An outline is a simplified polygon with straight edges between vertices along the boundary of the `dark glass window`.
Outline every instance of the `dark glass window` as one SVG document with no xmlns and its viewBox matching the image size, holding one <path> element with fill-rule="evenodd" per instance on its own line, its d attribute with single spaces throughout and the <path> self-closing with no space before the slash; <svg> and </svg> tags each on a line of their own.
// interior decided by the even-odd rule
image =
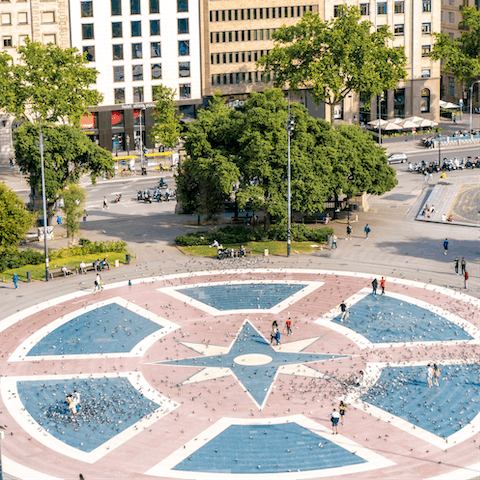
<svg viewBox="0 0 480 480">
<path fill-rule="evenodd" d="M 137 37 L 142 35 L 141 28 L 141 21 L 131 21 L 131 36 L 133 37 Z"/>
<path fill-rule="evenodd" d="M 429 57 L 431 52 L 431 45 L 423 45 L 422 48 L 422 57 Z"/>
<path fill-rule="evenodd" d="M 124 66 L 115 66 L 113 67 L 114 75 L 114 82 L 122 82 L 125 80 L 124 73 Z"/>
<path fill-rule="evenodd" d="M 430 12 L 431 10 L 431 0 L 422 0 L 422 12 Z M 477 4 L 477 9 L 478 7 L 478 2 Z"/>
<path fill-rule="evenodd" d="M 187 99 L 191 98 L 191 84 L 180 84 L 179 87 L 179 95 L 181 99 Z"/>
<path fill-rule="evenodd" d="M 114 16 L 118 16 L 122 15 L 121 0 L 111 0 L 111 15 Z"/>
<path fill-rule="evenodd" d="M 178 24 L 178 34 L 188 34 L 189 32 L 189 19 L 187 18 L 182 18 L 177 20 Z"/>
<path fill-rule="evenodd" d="M 86 59 L 90 62 L 94 62 L 95 60 L 95 47 L 93 46 L 83 46 L 83 53 L 86 53 Z"/>
<path fill-rule="evenodd" d="M 179 62 L 179 76 L 182 77 L 190 77 L 190 62 Z"/>
<path fill-rule="evenodd" d="M 397 36 L 403 36 L 404 34 L 404 24 L 397 24 L 395 25 L 394 26 L 394 35 Z"/>
<path fill-rule="evenodd" d="M 395 1 L 394 6 L 394 13 L 397 14 L 403 14 L 404 12 L 404 2 L 403 0 L 401 1 Z"/>
<path fill-rule="evenodd" d="M 125 103 L 125 89 L 123 88 L 115 88 L 114 91 L 115 104 L 121 104 Z"/>
<path fill-rule="evenodd" d="M 121 38 L 123 35 L 122 22 L 112 22 L 112 38 Z"/>
<path fill-rule="evenodd" d="M 133 65 L 132 68 L 132 77 L 133 81 L 138 81 L 143 80 L 143 65 Z"/>
<path fill-rule="evenodd" d="M 133 100 L 135 103 L 144 101 L 144 91 L 143 87 L 133 87 Z"/>
<path fill-rule="evenodd" d="M 161 43 L 159 42 L 151 42 L 151 58 L 156 58 L 161 57 Z"/>
<path fill-rule="evenodd" d="M 94 28 L 93 24 L 82 24 L 82 39 L 85 40 L 90 39 L 94 39 Z"/>
<path fill-rule="evenodd" d="M 84 18 L 93 17 L 93 2 L 91 1 L 82 1 L 81 4 L 81 17 Z"/>
<path fill-rule="evenodd" d="M 184 40 L 182 41 L 178 41 L 178 44 L 179 56 L 186 56 L 190 55 L 189 50 L 189 42 L 188 40 Z"/>
<path fill-rule="evenodd" d="M 150 35 L 152 36 L 156 36 L 160 35 L 160 20 L 150 20 Z"/>
<path fill-rule="evenodd" d="M 142 54 L 142 43 L 134 43 L 136 44 L 132 44 L 132 59 L 141 59 L 143 55 Z"/>
<path fill-rule="evenodd" d="M 179 13 L 188 12 L 188 0 L 177 0 L 177 12 Z"/>
<path fill-rule="evenodd" d="M 122 60 L 124 59 L 123 44 L 118 44 L 116 45 L 112 45 L 113 55 L 113 60 Z"/>
<path fill-rule="evenodd" d="M 140 4 L 140 0 L 130 0 L 130 5 L 131 15 L 139 15 L 141 12 Z"/>
<path fill-rule="evenodd" d="M 423 89 L 421 92 L 420 111 L 423 113 L 430 113 L 430 90 L 428 89 Z"/>
<path fill-rule="evenodd" d="M 381 2 L 377 3 L 377 14 L 379 15 L 383 15 L 387 14 L 387 3 L 385 2 Z"/>
<path fill-rule="evenodd" d="M 368 3 L 363 3 L 359 5 L 361 6 L 360 7 L 361 15 L 369 15 L 369 10 L 370 4 Z"/>
<path fill-rule="evenodd" d="M 160 13 L 160 9 L 159 0 L 149 0 L 149 6 L 150 14 L 156 14 Z"/>
<path fill-rule="evenodd" d="M 154 79 L 161 79 L 162 77 L 162 68 L 161 64 L 152 64 L 151 67 L 151 78 Z"/>
</svg>

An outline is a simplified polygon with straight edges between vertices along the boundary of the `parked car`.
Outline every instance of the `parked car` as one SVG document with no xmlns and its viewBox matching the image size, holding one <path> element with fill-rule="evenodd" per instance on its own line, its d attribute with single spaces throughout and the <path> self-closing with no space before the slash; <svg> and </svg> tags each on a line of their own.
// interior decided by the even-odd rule
<svg viewBox="0 0 480 480">
<path fill-rule="evenodd" d="M 404 153 L 394 153 L 387 158 L 388 164 L 395 163 L 403 163 L 407 162 L 408 158 L 406 154 Z"/>
</svg>

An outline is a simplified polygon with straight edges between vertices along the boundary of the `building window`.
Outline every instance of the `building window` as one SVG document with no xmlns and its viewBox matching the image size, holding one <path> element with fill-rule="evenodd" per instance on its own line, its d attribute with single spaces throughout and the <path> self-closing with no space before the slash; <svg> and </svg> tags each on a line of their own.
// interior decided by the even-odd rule
<svg viewBox="0 0 480 480">
<path fill-rule="evenodd" d="M 82 24 L 82 39 L 85 40 L 90 39 L 94 39 L 94 29 L 93 24 Z"/>
<path fill-rule="evenodd" d="M 160 34 L 160 20 L 150 20 L 150 35 L 153 36 L 159 36 Z"/>
<path fill-rule="evenodd" d="M 423 78 L 427 78 L 431 76 L 431 72 L 430 69 L 422 69 L 421 71 L 421 75 Z"/>
<path fill-rule="evenodd" d="M 431 45 L 423 45 L 422 48 L 422 57 L 429 57 L 431 52 Z"/>
<path fill-rule="evenodd" d="M 3 46 L 4 48 L 8 48 L 13 46 L 12 41 L 12 37 L 10 36 L 4 36 L 3 39 Z"/>
<path fill-rule="evenodd" d="M 151 58 L 157 58 L 161 57 L 161 46 L 160 42 L 151 42 Z"/>
<path fill-rule="evenodd" d="M 399 89 L 394 91 L 394 116 L 397 117 L 403 118 L 405 114 L 405 89 Z"/>
<path fill-rule="evenodd" d="M 394 13 L 397 14 L 403 14 L 404 12 L 404 1 L 395 1 L 394 6 Z"/>
<path fill-rule="evenodd" d="M 151 67 L 151 78 L 154 80 L 163 78 L 162 77 L 162 68 L 161 64 L 152 64 Z"/>
<path fill-rule="evenodd" d="M 113 56 L 113 60 L 123 60 L 124 58 L 123 44 L 118 44 L 116 45 L 112 45 Z"/>
<path fill-rule="evenodd" d="M 113 67 L 114 77 L 114 82 L 124 82 L 125 79 L 124 74 L 124 66 L 115 66 Z"/>
<path fill-rule="evenodd" d="M 453 96 L 455 92 L 455 84 L 454 77 L 448 77 L 449 91 L 449 95 Z"/>
<path fill-rule="evenodd" d="M 370 9 L 370 4 L 368 3 L 363 3 L 359 5 L 361 6 L 360 7 L 361 15 L 367 16 L 371 13 L 369 11 Z"/>
<path fill-rule="evenodd" d="M 188 12 L 189 5 L 188 4 L 188 0 L 177 0 L 177 12 L 180 13 Z"/>
<path fill-rule="evenodd" d="M 431 0 L 422 0 L 422 12 L 431 12 Z"/>
<path fill-rule="evenodd" d="M 122 15 L 121 0 L 111 0 L 111 15 L 114 16 L 120 16 Z"/>
<path fill-rule="evenodd" d="M 111 126 L 114 127 L 123 127 L 125 123 L 124 120 L 124 112 L 122 111 L 112 111 L 111 114 Z"/>
<path fill-rule="evenodd" d="M 140 59 L 143 57 L 142 52 L 142 43 L 136 43 L 131 45 L 132 49 L 132 59 Z"/>
<path fill-rule="evenodd" d="M 403 36 L 404 34 L 404 24 L 396 24 L 394 27 L 394 35 L 397 36 Z"/>
<path fill-rule="evenodd" d="M 138 81 L 143 80 L 143 65 L 133 65 L 132 68 L 132 77 L 133 81 Z"/>
<path fill-rule="evenodd" d="M 93 2 L 91 1 L 82 1 L 81 4 L 81 17 L 84 18 L 93 17 Z"/>
<path fill-rule="evenodd" d="M 28 24 L 28 14 L 25 12 L 19 12 L 18 15 L 18 23 L 21 24 Z"/>
<path fill-rule="evenodd" d="M 142 35 L 141 26 L 141 21 L 131 21 L 131 36 L 134 37 L 138 37 Z"/>
<path fill-rule="evenodd" d="M 422 23 L 422 34 L 426 35 L 430 35 L 431 33 L 431 23 Z"/>
<path fill-rule="evenodd" d="M 190 62 L 179 62 L 179 77 L 190 77 Z"/>
<path fill-rule="evenodd" d="M 44 34 L 43 37 L 43 42 L 45 45 L 50 44 L 56 45 L 56 34 Z"/>
<path fill-rule="evenodd" d="M 130 11 L 131 15 L 139 15 L 141 14 L 140 1 L 141 0 L 130 0 Z"/>
<path fill-rule="evenodd" d="M 87 61 L 92 62 L 96 61 L 95 60 L 95 47 L 93 46 L 83 46 L 83 53 L 87 55 L 86 56 Z"/>
<path fill-rule="evenodd" d="M 150 14 L 156 14 L 160 13 L 160 9 L 159 0 L 149 0 L 149 8 Z"/>
<path fill-rule="evenodd" d="M 334 15 L 334 17 L 338 17 L 339 15 L 340 5 L 334 5 L 333 9 Z"/>
<path fill-rule="evenodd" d="M 122 38 L 123 36 L 122 22 L 112 22 L 112 38 Z"/>
<path fill-rule="evenodd" d="M 118 88 L 114 89 L 114 94 L 115 104 L 124 104 L 125 102 L 125 89 L 123 88 Z"/>
<path fill-rule="evenodd" d="M 133 87 L 133 101 L 136 103 L 145 101 L 144 100 L 144 88 L 142 87 Z"/>
<path fill-rule="evenodd" d="M 191 84 L 180 84 L 179 87 L 179 95 L 180 99 L 187 99 L 191 98 Z"/>
<path fill-rule="evenodd" d="M 455 16 L 454 12 L 449 12 L 449 21 L 450 23 L 454 23 L 455 21 Z"/>
<path fill-rule="evenodd" d="M 380 15 L 386 15 L 387 13 L 387 3 L 385 2 L 381 2 L 377 3 L 377 14 Z"/>
<path fill-rule="evenodd" d="M 182 18 L 177 20 L 178 26 L 178 34 L 188 34 L 189 32 L 189 19 L 187 18 Z"/>
<path fill-rule="evenodd" d="M 178 51 L 179 56 L 186 56 L 190 55 L 189 50 L 189 40 L 181 40 L 183 41 L 178 41 Z"/>
<path fill-rule="evenodd" d="M 429 113 L 430 111 L 430 90 L 426 88 L 421 91 L 420 112 L 423 113 Z"/>
<path fill-rule="evenodd" d="M 41 16 L 42 22 L 42 24 L 51 24 L 55 23 L 55 12 L 51 11 L 47 11 L 49 12 L 42 12 Z"/>
</svg>

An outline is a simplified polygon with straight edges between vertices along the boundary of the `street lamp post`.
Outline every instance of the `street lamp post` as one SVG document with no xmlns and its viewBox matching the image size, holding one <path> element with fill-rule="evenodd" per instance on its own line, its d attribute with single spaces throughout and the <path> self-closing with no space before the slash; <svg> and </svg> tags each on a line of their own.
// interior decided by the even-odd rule
<svg viewBox="0 0 480 480">
<path fill-rule="evenodd" d="M 441 134 L 438 134 L 437 139 L 438 137 L 438 165 L 440 169 L 441 167 Z"/>
<path fill-rule="evenodd" d="M 294 116 L 290 114 L 290 97 L 289 95 L 288 110 L 288 116 L 286 126 L 287 130 L 288 146 L 287 179 L 287 191 L 288 189 L 287 198 L 287 256 L 290 257 L 291 243 L 291 168 L 290 151 L 291 137 L 293 133 L 295 126 L 294 120 Z"/>
<path fill-rule="evenodd" d="M 143 146 L 142 127 L 142 111 L 146 109 L 143 106 L 140 110 L 140 116 L 139 114 L 140 120 L 140 142 L 141 158 L 141 162 L 142 174 L 143 172 L 144 163 L 143 152 Z"/>
<path fill-rule="evenodd" d="M 383 143 L 382 142 L 381 135 L 381 120 L 382 122 L 381 115 L 381 102 L 382 102 L 384 97 L 384 93 L 382 92 L 378 97 L 378 112 L 379 126 L 378 124 L 379 130 L 379 144 Z"/>
<path fill-rule="evenodd" d="M 44 163 L 44 153 L 43 134 L 41 130 L 41 124 L 39 121 L 39 143 L 41 162 L 42 189 L 43 215 L 44 239 L 45 261 L 45 267 L 46 281 L 49 282 L 49 264 L 48 251 L 47 228 L 47 224 L 46 201 L 45 182 Z"/>
<path fill-rule="evenodd" d="M 477 81 L 472 82 L 469 88 L 470 90 L 470 103 L 469 122 L 469 134 L 472 135 L 472 120 L 473 100 L 473 86 L 476 84 L 480 84 L 480 80 L 475 80 Z"/>
</svg>

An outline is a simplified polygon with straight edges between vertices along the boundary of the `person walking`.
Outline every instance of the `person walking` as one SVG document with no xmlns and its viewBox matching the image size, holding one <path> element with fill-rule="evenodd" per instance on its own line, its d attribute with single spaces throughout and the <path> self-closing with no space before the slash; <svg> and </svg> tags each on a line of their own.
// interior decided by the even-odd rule
<svg viewBox="0 0 480 480">
<path fill-rule="evenodd" d="M 286 321 L 285 327 L 287 331 L 287 336 L 293 334 L 292 327 L 292 322 L 290 316 Z"/>
<path fill-rule="evenodd" d="M 380 282 L 380 285 L 382 289 L 381 295 L 384 295 L 385 293 L 386 280 L 383 276 Z"/>
<path fill-rule="evenodd" d="M 14 286 L 16 290 L 18 287 L 17 282 L 18 284 L 18 275 L 14 272 L 12 280 L 13 280 Z"/>
<path fill-rule="evenodd" d="M 335 248 L 339 248 L 337 246 L 337 237 L 334 232 L 332 236 L 332 242 L 331 249 Z"/>
<path fill-rule="evenodd" d="M 372 284 L 373 294 L 376 295 L 377 293 L 378 282 L 376 278 L 374 278 L 372 282 Z"/>
<path fill-rule="evenodd" d="M 103 290 L 102 281 L 101 282 L 101 277 L 97 272 L 96 278 L 95 276 L 94 289 L 94 293 L 97 291 Z"/>
<path fill-rule="evenodd" d="M 439 385 L 439 381 L 438 381 L 441 375 L 441 372 L 435 363 L 433 366 L 433 373 L 434 381 L 434 385 L 438 387 Z"/>
<path fill-rule="evenodd" d="M 351 240 L 352 228 L 350 224 L 348 224 L 347 227 L 346 232 L 347 230 L 347 238 L 345 239 L 350 240 Z"/>
<path fill-rule="evenodd" d="M 103 205 L 102 209 L 107 209 L 109 208 L 107 202 L 106 196 L 104 196 L 103 199 Z"/>
<path fill-rule="evenodd" d="M 367 223 L 364 229 L 366 235 L 366 239 L 370 238 L 369 237 L 369 234 L 371 230 L 371 229 L 368 223 Z"/>
<path fill-rule="evenodd" d="M 344 424 L 344 420 L 346 412 L 346 406 L 343 401 L 340 401 L 339 411 L 341 420 L 342 427 Z"/>
<path fill-rule="evenodd" d="M 444 251 L 444 255 L 447 255 L 448 253 L 449 242 L 447 238 L 446 238 L 443 243 Z"/>
<path fill-rule="evenodd" d="M 429 364 L 428 363 L 426 375 L 427 375 L 427 380 L 429 388 L 431 388 L 433 383 L 434 371 L 433 367 Z"/>
<path fill-rule="evenodd" d="M 467 289 L 468 287 L 468 283 L 469 275 L 467 270 L 465 270 L 464 275 L 464 288 Z"/>
<path fill-rule="evenodd" d="M 338 425 L 340 417 L 339 413 L 337 412 L 335 408 L 334 407 L 332 414 L 331 413 L 332 430 L 332 434 L 338 434 Z"/>
<path fill-rule="evenodd" d="M 343 300 L 339 307 L 340 308 L 342 313 L 341 317 L 341 321 L 343 324 L 343 320 L 348 318 L 349 314 L 348 312 L 348 308 L 344 301 Z"/>
<path fill-rule="evenodd" d="M 460 263 L 461 267 L 461 271 L 463 275 L 464 274 L 466 269 L 466 262 L 463 256 Z"/>
<path fill-rule="evenodd" d="M 281 344 L 280 338 L 281 338 L 279 329 L 277 328 L 275 333 L 275 337 L 276 343 L 277 346 Z"/>
<path fill-rule="evenodd" d="M 455 257 L 454 262 L 455 274 L 458 275 L 459 266 L 459 262 L 458 257 Z M 463 273 L 463 268 L 462 270 L 462 275 Z"/>
</svg>

